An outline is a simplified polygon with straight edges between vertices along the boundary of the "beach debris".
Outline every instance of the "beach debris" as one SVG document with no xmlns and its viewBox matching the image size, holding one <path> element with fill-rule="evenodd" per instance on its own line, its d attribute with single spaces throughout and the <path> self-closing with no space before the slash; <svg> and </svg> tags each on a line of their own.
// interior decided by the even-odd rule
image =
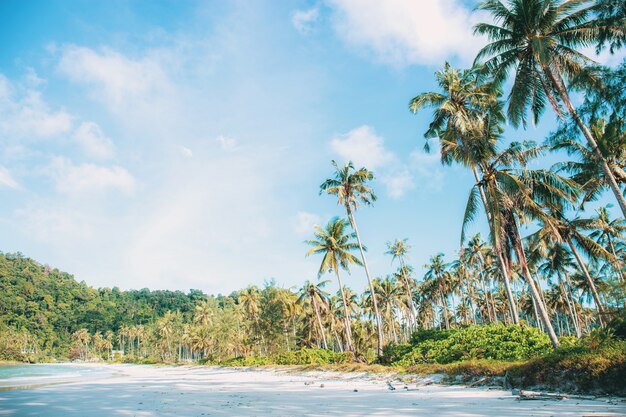
<svg viewBox="0 0 626 417">
<path fill-rule="evenodd" d="M 320 384 L 320 388 L 324 388 L 326 386 L 323 384 L 324 383 Z"/>
<path fill-rule="evenodd" d="M 569 398 L 569 396 L 561 394 L 555 394 L 539 392 L 525 391 L 519 390 L 518 396 L 518 400 L 565 400 Z"/>
<path fill-rule="evenodd" d="M 304 384 L 305 386 L 312 385 L 316 382 L 314 381 L 305 381 Z"/>
<path fill-rule="evenodd" d="M 403 388 L 404 389 L 408 391 L 409 389 L 410 388 L 406 385 L 404 385 Z"/>
<path fill-rule="evenodd" d="M 394 388 L 390 381 L 386 381 L 386 383 L 388 387 L 389 390 L 392 391 L 396 390 L 395 386 Z"/>
<path fill-rule="evenodd" d="M 358 392 L 358 389 L 354 389 L 353 392 Z"/>
<path fill-rule="evenodd" d="M 488 377 L 484 377 L 475 381 L 468 385 L 470 387 L 474 387 L 478 385 L 482 384 L 490 378 Z"/>
</svg>

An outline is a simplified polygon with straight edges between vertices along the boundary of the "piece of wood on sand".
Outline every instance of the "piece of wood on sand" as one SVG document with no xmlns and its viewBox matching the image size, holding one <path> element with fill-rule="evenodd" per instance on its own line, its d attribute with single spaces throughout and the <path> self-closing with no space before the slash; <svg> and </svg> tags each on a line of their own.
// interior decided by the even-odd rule
<svg viewBox="0 0 626 417">
<path fill-rule="evenodd" d="M 565 400 L 569 398 L 567 395 L 538 392 L 528 391 L 524 391 L 520 390 L 518 393 L 518 400 Z"/>
</svg>

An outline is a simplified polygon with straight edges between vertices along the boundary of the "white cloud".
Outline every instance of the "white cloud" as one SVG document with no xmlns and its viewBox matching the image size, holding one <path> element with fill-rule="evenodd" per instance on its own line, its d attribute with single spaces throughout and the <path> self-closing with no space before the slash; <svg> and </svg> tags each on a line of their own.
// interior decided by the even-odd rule
<svg viewBox="0 0 626 417">
<path fill-rule="evenodd" d="M 192 150 L 187 147 L 183 146 L 181 146 L 180 149 L 180 153 L 183 157 L 188 158 L 189 158 L 193 157 L 193 153 Z"/>
<path fill-rule="evenodd" d="M 5 187 L 6 187 L 14 189 L 20 188 L 19 187 L 18 183 L 14 180 L 9 171 L 4 167 L 0 166 L 0 188 Z"/>
<path fill-rule="evenodd" d="M 352 45 L 372 50 L 381 61 L 396 65 L 419 64 L 440 64 L 442 60 L 457 56 L 470 63 L 481 45 L 480 39 L 472 35 L 472 27 L 476 19 L 460 0 L 429 0 L 425 1 L 405 0 L 328 0 L 329 5 L 335 10 L 335 29 L 346 42 Z"/>
<path fill-rule="evenodd" d="M 218 142 L 219 142 L 222 149 L 227 152 L 233 152 L 239 149 L 238 145 L 237 140 L 233 138 L 221 135 L 216 138 L 217 143 Z"/>
<path fill-rule="evenodd" d="M 88 155 L 102 159 L 107 159 L 113 157 L 115 150 L 113 143 L 110 138 L 107 137 L 99 126 L 93 122 L 83 122 L 76 130 L 74 133 L 74 138 Z"/>
<path fill-rule="evenodd" d="M 304 236 L 311 235 L 313 231 L 313 226 L 320 224 L 320 217 L 316 214 L 303 211 L 299 211 L 291 220 L 291 222 L 294 233 L 299 236 Z"/>
<path fill-rule="evenodd" d="M 363 166 L 371 170 L 381 167 L 393 161 L 395 157 L 391 152 L 386 150 L 384 146 L 384 139 L 376 134 L 372 127 L 364 125 L 354 129 L 333 139 L 330 145 L 332 150 L 339 155 L 346 161 L 350 160 L 356 165 L 357 169 Z"/>
<path fill-rule="evenodd" d="M 414 177 L 408 169 L 404 169 L 399 172 L 392 174 L 388 174 L 381 176 L 381 180 L 386 186 L 388 195 L 393 199 L 398 199 L 404 196 L 407 191 L 411 189 L 415 188 Z"/>
<path fill-rule="evenodd" d="M 0 133 L 11 138 L 47 138 L 57 136 L 68 132 L 72 126 L 72 116 L 64 110 L 52 111 L 43 99 L 40 92 L 31 88 L 23 88 L 10 82 L 7 78 L 0 74 Z"/>
<path fill-rule="evenodd" d="M 96 87 L 96 98 L 102 101 L 113 111 L 118 111 L 129 106 L 129 101 L 146 99 L 162 88 L 166 88 L 169 84 L 167 77 L 158 59 L 148 56 L 138 59 L 131 59 L 113 50 L 104 48 L 99 52 L 89 48 L 70 45 L 63 48 L 61 58 L 58 65 L 58 70 L 72 80 Z"/>
<path fill-rule="evenodd" d="M 136 186 L 136 182 L 133 176 L 125 169 L 119 166 L 105 167 L 87 163 L 76 165 L 67 159 L 62 157 L 55 157 L 52 162 L 49 169 L 51 174 L 55 180 L 57 190 L 61 192 L 71 194 L 112 189 L 116 189 L 128 193 L 132 192 Z"/>
<path fill-rule="evenodd" d="M 316 6 L 312 8 L 307 10 L 298 10 L 293 13 L 292 18 L 292 23 L 295 29 L 299 32 L 303 34 L 309 33 L 312 29 L 313 25 L 319 18 L 319 10 Z"/>
</svg>

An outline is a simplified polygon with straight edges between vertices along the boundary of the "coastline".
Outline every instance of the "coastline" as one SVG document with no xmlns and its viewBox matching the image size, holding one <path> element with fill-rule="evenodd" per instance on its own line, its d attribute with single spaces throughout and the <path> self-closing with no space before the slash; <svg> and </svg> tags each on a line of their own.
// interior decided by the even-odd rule
<svg viewBox="0 0 626 417">
<path fill-rule="evenodd" d="M 345 416 L 369 415 L 388 416 L 440 415 L 476 416 L 579 415 L 592 415 L 615 416 L 626 415 L 626 400 L 622 398 L 574 399 L 558 401 L 518 401 L 511 391 L 463 385 L 441 385 L 439 377 L 433 375 L 410 380 L 406 376 L 360 372 L 343 372 L 286 366 L 278 368 L 204 366 L 200 365 L 170 365 L 92 364 L 71 363 L 59 365 L 71 369 L 91 368 L 106 371 L 108 377 L 92 379 L 88 377 L 59 384 L 52 384 L 2 391 L 0 395 L 2 415 L 23 416 L 48 416 L 52 417 L 121 415 L 154 416 L 199 415 L 224 416 L 228 415 L 251 416 L 257 415 L 322 416 L 330 415 Z"/>
</svg>

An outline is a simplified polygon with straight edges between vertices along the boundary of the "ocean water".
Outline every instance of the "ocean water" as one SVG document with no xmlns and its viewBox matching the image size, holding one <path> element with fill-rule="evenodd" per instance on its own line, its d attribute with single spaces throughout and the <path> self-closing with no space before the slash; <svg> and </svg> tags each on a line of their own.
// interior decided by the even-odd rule
<svg viewBox="0 0 626 417">
<path fill-rule="evenodd" d="M 15 365 L 11 364 L 9 365 L 0 365 L 0 388 L 24 387 L 71 382 L 99 379 L 110 376 L 114 373 L 103 366 L 76 365 L 74 364 L 23 364 Z"/>
</svg>

